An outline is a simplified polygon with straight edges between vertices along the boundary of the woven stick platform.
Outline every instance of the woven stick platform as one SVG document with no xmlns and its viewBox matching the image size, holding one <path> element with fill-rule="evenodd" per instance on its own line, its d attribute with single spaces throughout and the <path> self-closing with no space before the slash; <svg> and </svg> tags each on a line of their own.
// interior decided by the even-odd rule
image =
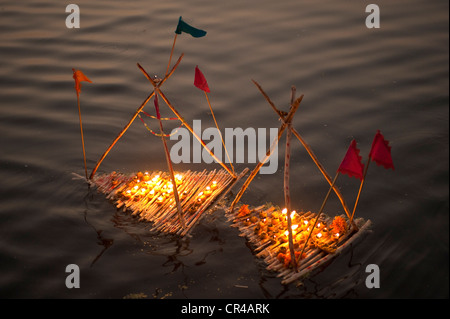
<svg viewBox="0 0 450 319">
<path fill-rule="evenodd" d="M 180 222 L 177 208 L 173 194 L 173 186 L 172 181 L 168 173 L 160 171 L 156 172 L 140 172 L 130 175 L 114 172 L 109 174 L 97 175 L 89 182 L 114 203 L 116 207 L 130 213 L 141 220 L 153 223 L 151 230 L 183 236 L 187 235 L 190 231 L 212 204 L 224 196 L 232 188 L 235 183 L 247 173 L 249 169 L 245 169 L 238 177 L 234 178 L 224 170 L 219 170 L 195 172 L 190 171 L 184 172 L 175 172 L 175 179 L 185 222 L 185 228 Z"/>
<path fill-rule="evenodd" d="M 239 228 L 241 235 L 250 242 L 254 254 L 265 261 L 268 270 L 278 272 L 277 276 L 282 278 L 282 284 L 288 284 L 296 282 L 300 285 L 302 279 L 340 254 L 351 244 L 355 242 L 361 235 L 369 230 L 371 224 L 370 220 L 365 221 L 361 218 L 354 221 L 359 229 L 349 229 L 345 215 L 332 218 L 322 213 L 304 252 L 300 258 L 300 253 L 310 232 L 310 227 L 314 224 L 317 214 L 310 212 L 291 212 L 292 226 L 294 237 L 295 256 L 298 265 L 298 269 L 293 268 L 289 250 L 286 212 L 277 207 L 270 204 L 266 204 L 255 208 L 250 208 L 246 205 L 242 205 L 238 210 L 227 212 L 227 219 L 232 222 L 232 226 Z"/>
</svg>

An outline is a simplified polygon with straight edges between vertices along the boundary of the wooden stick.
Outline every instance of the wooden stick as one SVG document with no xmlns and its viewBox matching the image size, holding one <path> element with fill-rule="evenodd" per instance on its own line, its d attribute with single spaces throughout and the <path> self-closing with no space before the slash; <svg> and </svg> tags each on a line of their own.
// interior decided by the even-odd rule
<svg viewBox="0 0 450 319">
<path fill-rule="evenodd" d="M 290 152 L 291 130 L 292 125 L 290 120 L 287 126 L 286 138 L 285 159 L 284 182 L 284 186 L 285 204 L 287 211 L 288 236 L 289 248 L 291 259 L 292 266 L 293 266 L 295 271 L 297 271 L 297 266 L 294 247 L 293 238 L 292 223 L 290 215 L 291 213 L 291 206 L 289 184 L 289 179 L 290 157 Z M 295 96 L 295 87 L 292 87 L 291 92 L 291 107 L 294 102 Z"/>
<path fill-rule="evenodd" d="M 313 152 L 311 148 L 294 128 L 292 126 L 291 130 L 293 134 L 300 142 L 306 150 L 312 159 L 327 181 L 332 186 L 332 181 L 330 177 Z M 286 123 L 286 120 L 283 114 L 279 111 L 259 84 L 254 80 L 252 80 L 257 87 L 265 98 L 269 103 L 284 123 Z M 338 197 L 342 205 L 347 216 L 350 218 L 350 212 L 346 203 L 341 193 L 338 188 L 334 186 L 333 190 Z"/>
<path fill-rule="evenodd" d="M 219 133 L 220 137 L 222 141 L 222 144 L 226 153 L 228 159 L 233 172 L 235 175 L 235 171 L 231 160 L 224 141 L 220 130 L 215 116 L 212 108 L 211 105 L 208 95 L 206 91 L 204 91 L 207 101 L 208 104 L 213 118 L 217 129 Z"/>
<path fill-rule="evenodd" d="M 301 264 L 301 259 L 304 251 L 310 238 L 323 210 L 335 183 L 339 175 L 339 171 L 338 171 L 332 182 L 332 184 L 328 191 L 326 196 L 323 202 L 315 220 L 315 222 L 312 228 L 311 229 L 307 239 L 301 252 L 299 256 L 299 260 Z"/>
<path fill-rule="evenodd" d="M 159 108 L 157 100 L 157 94 L 155 97 L 155 106 L 159 123 L 161 136 L 163 143 L 167 162 L 171 179 L 172 181 L 173 187 L 173 191 L 178 211 L 178 214 L 180 222 L 183 228 L 185 227 L 185 224 L 180 203 L 177 187 L 176 182 L 174 175 L 173 168 L 171 160 L 170 155 L 165 138 L 163 127 L 160 115 Z"/>
<path fill-rule="evenodd" d="M 104 159 L 113 147 L 131 125 L 135 119 L 147 103 L 153 96 L 156 92 L 154 90 L 142 103 L 138 108 L 135 113 L 119 134 L 116 137 L 107 149 L 100 158 L 91 173 L 90 178 L 91 179 L 93 178 L 98 168 Z"/>
<path fill-rule="evenodd" d="M 171 51 L 168 64 L 166 72 L 166 76 L 168 74 L 171 61 L 174 50 L 175 45 L 177 37 L 177 33 L 175 33 L 175 35 Z"/>
<path fill-rule="evenodd" d="M 350 220 L 351 225 L 353 225 L 353 220 L 356 209 L 360 196 L 363 186 L 366 176 L 370 162 L 370 157 L 369 155 L 367 162 L 364 172 L 363 178 L 361 182 L 357 197 L 355 202 L 352 214 Z"/>
<path fill-rule="evenodd" d="M 84 140 L 82 124 L 81 112 L 80 103 L 79 94 L 77 91 L 77 102 L 79 114 L 79 118 L 81 135 L 82 144 L 84 163 L 86 180 L 88 179 L 87 168 L 85 151 L 85 147 Z"/>
<path fill-rule="evenodd" d="M 245 191 L 260 169 L 269 158 L 280 139 L 283 133 L 287 126 L 286 122 L 284 122 L 279 129 L 277 138 L 271 147 L 267 152 L 265 157 L 260 161 L 247 179 L 244 183 L 236 197 L 232 203 L 230 207 L 230 211 L 233 212 L 236 204 L 240 199 Z M 303 97 L 302 95 L 298 98 L 297 98 L 288 115 L 287 118 L 289 120 L 292 118 L 298 108 Z"/>
</svg>

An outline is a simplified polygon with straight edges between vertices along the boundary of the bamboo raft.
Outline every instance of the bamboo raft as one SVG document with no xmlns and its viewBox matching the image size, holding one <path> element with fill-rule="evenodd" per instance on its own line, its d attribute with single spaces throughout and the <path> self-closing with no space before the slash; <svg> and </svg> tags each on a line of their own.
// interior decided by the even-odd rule
<svg viewBox="0 0 450 319">
<path fill-rule="evenodd" d="M 195 172 L 176 172 L 175 179 L 183 214 L 185 225 L 181 223 L 174 198 L 172 180 L 168 173 L 160 171 L 156 172 L 139 172 L 131 175 L 115 172 L 109 174 L 97 175 L 89 182 L 114 203 L 117 208 L 130 213 L 141 221 L 146 221 L 152 223 L 152 231 L 186 236 L 199 221 L 212 204 L 227 194 L 234 185 L 249 170 L 245 169 L 240 175 L 234 178 L 224 170 L 219 170 Z"/>
<path fill-rule="evenodd" d="M 282 278 L 282 284 L 289 284 L 295 282 L 300 284 L 303 279 L 314 271 L 325 265 L 340 254 L 371 228 L 371 220 L 365 221 L 361 218 L 354 220 L 357 229 L 348 226 L 348 221 L 344 215 L 332 218 L 321 213 L 319 219 L 306 248 L 300 257 L 301 250 L 308 236 L 310 226 L 314 224 L 317 214 L 310 212 L 302 212 L 298 213 L 294 211 L 290 214 L 291 219 L 296 260 L 298 264 L 297 270 L 292 266 L 289 248 L 289 241 L 287 227 L 287 215 L 286 211 L 270 204 L 266 204 L 252 209 L 246 205 L 242 205 L 239 210 L 227 212 L 227 219 L 232 222 L 232 226 L 238 228 L 242 236 L 249 241 L 256 256 L 263 259 L 267 266 L 267 270 L 278 272 L 277 276 Z"/>
</svg>

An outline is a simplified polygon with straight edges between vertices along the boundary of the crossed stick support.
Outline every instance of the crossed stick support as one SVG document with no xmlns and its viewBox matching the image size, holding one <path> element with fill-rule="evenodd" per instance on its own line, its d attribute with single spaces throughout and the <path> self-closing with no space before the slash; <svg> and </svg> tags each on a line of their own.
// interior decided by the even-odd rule
<svg viewBox="0 0 450 319">
<path fill-rule="evenodd" d="M 292 133 L 300 142 L 306 150 L 335 193 L 338 197 L 342 205 L 349 220 L 351 219 L 351 214 L 345 201 L 341 193 L 334 183 L 332 179 L 318 160 L 311 148 L 300 135 L 295 128 L 290 125 L 291 121 L 303 98 L 303 94 L 292 103 L 289 113 L 285 117 L 285 114 L 277 108 L 259 84 L 254 79 L 253 82 L 278 116 L 282 122 L 278 134 L 278 136 L 262 161 L 260 161 L 243 185 L 230 207 L 230 211 L 234 211 L 235 206 L 238 202 L 249 185 L 260 169 L 269 158 L 274 149 L 281 137 L 285 129 L 288 128 Z"/>
<path fill-rule="evenodd" d="M 184 55 L 183 52 L 169 73 L 160 81 L 156 81 L 152 79 L 139 63 L 137 64 L 139 69 L 141 70 L 153 86 L 153 91 L 149 95 L 142 103 L 138 108 L 132 117 L 122 130 L 113 141 L 97 162 L 89 177 L 91 179 L 93 178 L 100 165 L 104 159 L 113 147 L 131 125 L 138 115 L 143 109 L 149 100 L 157 93 L 159 94 L 171 110 L 178 118 L 183 124 L 194 136 L 201 144 L 210 154 L 214 159 L 217 162 L 234 178 L 237 177 L 235 173 L 230 170 L 222 161 L 218 159 L 212 151 L 208 148 L 203 140 L 199 137 L 188 123 L 184 119 L 180 114 L 172 105 L 164 94 L 160 89 L 166 80 L 170 78 L 180 63 Z"/>
</svg>

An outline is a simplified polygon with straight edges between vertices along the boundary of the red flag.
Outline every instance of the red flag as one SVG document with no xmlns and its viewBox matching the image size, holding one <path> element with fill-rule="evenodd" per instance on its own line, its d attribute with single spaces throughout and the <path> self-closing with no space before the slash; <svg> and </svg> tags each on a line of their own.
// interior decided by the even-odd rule
<svg viewBox="0 0 450 319">
<path fill-rule="evenodd" d="M 206 79 L 203 74 L 198 67 L 197 65 L 195 69 L 195 74 L 194 85 L 198 88 L 206 92 L 210 92 Z"/>
<path fill-rule="evenodd" d="M 83 74 L 82 71 L 78 70 L 72 68 L 73 72 L 73 77 L 75 81 L 75 89 L 77 93 L 78 96 L 81 90 L 81 81 L 86 81 L 92 83 L 92 81 Z"/>
<path fill-rule="evenodd" d="M 355 177 L 361 180 L 363 179 L 364 164 L 362 164 L 361 159 L 362 159 L 359 154 L 360 150 L 356 146 L 356 142 L 357 141 L 353 140 L 350 145 L 348 150 L 337 171 L 342 173 L 347 174 L 351 177 Z"/>
<path fill-rule="evenodd" d="M 382 134 L 378 130 L 374 138 L 369 156 L 369 157 L 379 165 L 383 165 L 387 169 L 392 168 L 394 171 L 394 167 L 391 155 L 391 146 L 389 146 L 389 142 L 385 140 Z"/>
</svg>

